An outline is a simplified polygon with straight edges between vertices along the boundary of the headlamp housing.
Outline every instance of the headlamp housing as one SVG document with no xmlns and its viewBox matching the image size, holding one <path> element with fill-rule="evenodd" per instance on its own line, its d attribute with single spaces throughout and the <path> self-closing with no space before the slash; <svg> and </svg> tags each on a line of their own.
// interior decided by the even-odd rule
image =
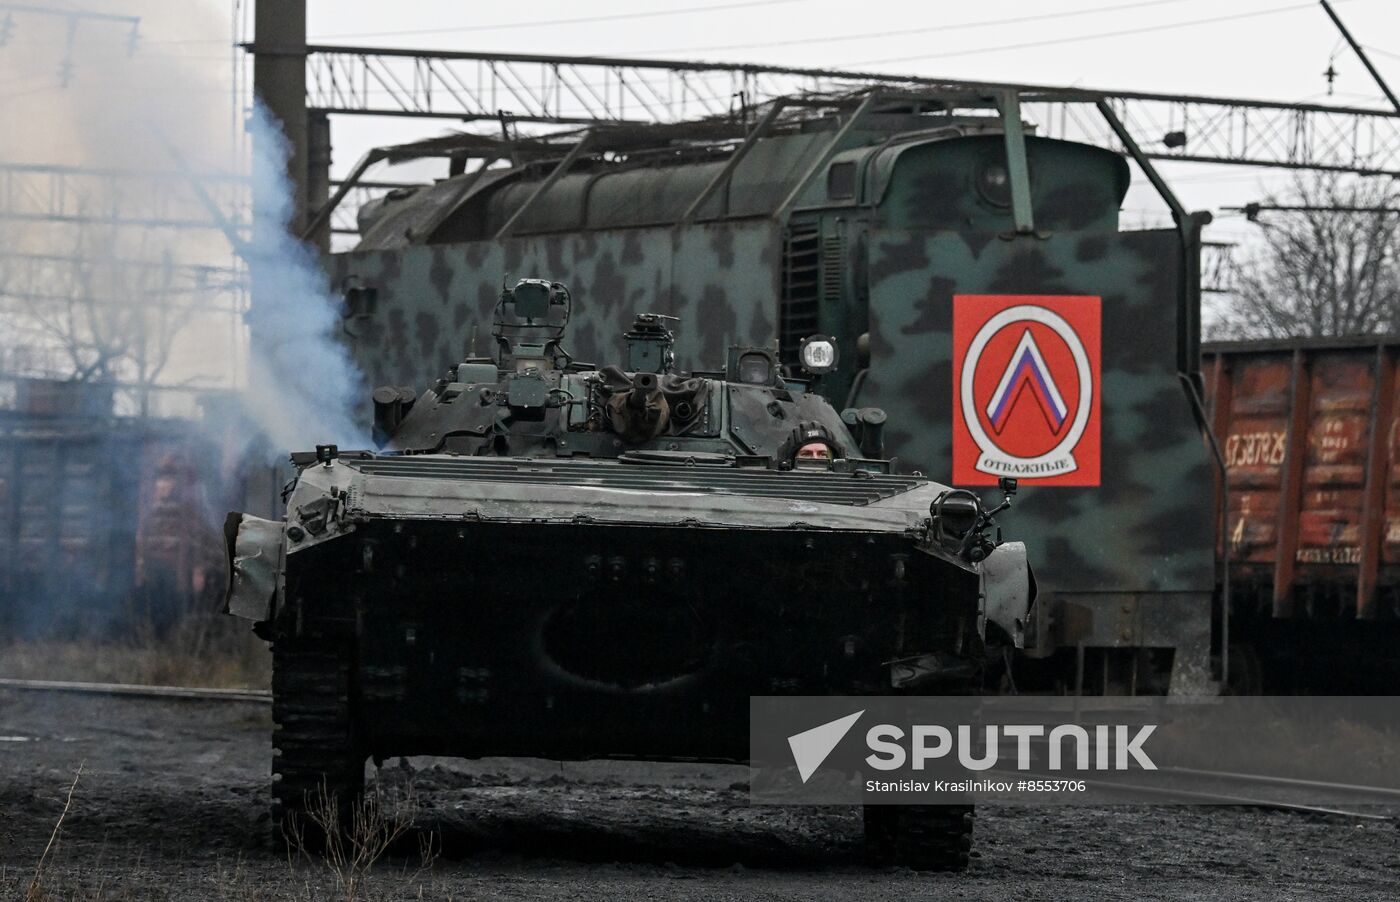
<svg viewBox="0 0 1400 902">
<path fill-rule="evenodd" d="M 812 375 L 821 375 L 835 370 L 839 362 L 839 353 L 835 338 L 823 335 L 813 335 L 802 339 L 799 346 L 799 361 L 804 371 Z"/>
</svg>

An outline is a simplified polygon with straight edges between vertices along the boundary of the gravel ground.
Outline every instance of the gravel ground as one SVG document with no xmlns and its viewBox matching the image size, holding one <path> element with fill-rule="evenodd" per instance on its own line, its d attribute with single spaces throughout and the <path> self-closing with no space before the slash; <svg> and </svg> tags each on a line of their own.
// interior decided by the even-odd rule
<svg viewBox="0 0 1400 902">
<path fill-rule="evenodd" d="M 861 863 L 859 814 L 851 809 L 749 808 L 741 768 L 703 765 L 579 764 L 492 759 L 474 763 L 416 759 L 387 765 L 378 779 L 399 788 L 411 783 L 422 805 L 416 826 L 437 838 L 443 852 L 427 869 L 410 847 L 380 863 L 359 899 L 714 898 L 1187 899 L 1396 898 L 1400 875 L 1394 823 L 1317 817 L 1242 808 L 979 808 L 973 866 L 963 875 L 922 875 L 902 870 L 872 870 Z M 0 894 L 23 899 L 78 768 L 83 768 L 59 841 L 44 864 L 43 899 L 346 899 L 324 862 L 293 856 L 271 840 L 267 821 L 268 713 L 259 706 L 0 692 Z"/>
</svg>

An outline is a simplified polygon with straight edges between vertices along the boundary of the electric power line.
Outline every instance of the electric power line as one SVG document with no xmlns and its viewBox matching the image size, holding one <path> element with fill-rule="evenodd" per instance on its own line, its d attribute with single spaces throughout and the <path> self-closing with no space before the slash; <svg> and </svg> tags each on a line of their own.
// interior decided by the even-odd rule
<svg viewBox="0 0 1400 902">
<path fill-rule="evenodd" d="M 429 35 L 528 28 L 662 17 L 694 13 L 700 13 L 804 2 L 808 0 L 745 0 L 738 2 L 667 9 L 656 9 L 624 13 L 605 14 L 562 19 L 520 21 L 490 25 L 480 25 L 439 28 L 331 34 L 318 36 L 312 40 Z"/>
<path fill-rule="evenodd" d="M 852 67 L 945 58 L 1080 42 L 1191 27 L 1222 22 L 1255 18 L 1315 8 L 1315 3 L 1307 2 L 1269 9 L 1170 23 L 1082 35 L 1025 42 L 989 47 L 970 48 L 948 52 L 856 61 L 837 64 L 843 67 Z"/>
<path fill-rule="evenodd" d="M 810 44 L 843 42 L 855 40 L 875 39 L 1020 24 L 1165 5 L 1172 5 L 1197 0 L 1139 0 L 1135 2 L 1073 10 L 971 22 L 949 23 L 926 27 L 840 35 L 726 45 L 668 48 L 638 51 L 633 55 L 642 56 L 654 54 L 707 51 L 720 51 L 805 45 Z"/>
</svg>

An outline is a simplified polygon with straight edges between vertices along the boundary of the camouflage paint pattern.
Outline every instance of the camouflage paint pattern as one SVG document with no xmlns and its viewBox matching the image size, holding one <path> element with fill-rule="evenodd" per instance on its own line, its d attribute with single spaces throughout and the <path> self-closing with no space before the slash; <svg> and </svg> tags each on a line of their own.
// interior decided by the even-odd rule
<svg viewBox="0 0 1400 902">
<path fill-rule="evenodd" d="M 780 233 L 769 221 L 703 224 L 685 229 L 656 228 L 528 237 L 497 243 L 484 242 L 335 255 L 328 262 L 334 289 L 356 281 L 377 291 L 374 314 L 346 320 L 349 344 L 370 385 L 404 385 L 422 388 L 437 376 L 440 367 L 470 355 L 492 355 L 491 318 L 505 278 L 542 277 L 567 284 L 576 301 L 564 347 L 579 360 L 603 363 L 622 357 L 621 337 L 638 311 L 678 316 L 677 363 L 683 369 L 721 369 L 729 345 L 765 345 L 774 335 Z"/>
<path fill-rule="evenodd" d="M 622 357 L 621 335 L 635 311 L 680 315 L 678 355 L 682 368 L 718 369 L 730 344 L 767 344 L 778 336 L 798 231 L 816 252 L 813 298 L 820 308 L 816 322 L 842 344 L 842 368 L 820 386 L 839 409 L 856 371 L 855 336 L 868 329 L 873 357 L 858 403 L 888 410 L 887 450 L 938 480 L 951 473 L 952 296 L 975 293 L 1092 295 L 1102 297 L 1102 486 L 1091 488 L 1027 487 L 1005 523 L 1009 538 L 1027 541 L 1045 604 L 1038 605 L 1039 647 L 1152 647 L 1178 648 L 1172 690 L 1204 689 L 1209 677 L 1209 639 L 1214 570 L 1211 460 L 1178 372 L 1178 335 L 1197 339 L 1178 232 L 1119 233 L 1116 210 L 1127 185 L 1127 165 L 1108 151 L 1041 139 L 1027 140 L 1036 233 L 1015 235 L 1010 211 L 976 182 L 998 158 L 1000 139 L 982 135 L 906 147 L 889 143 L 840 154 L 832 164 L 858 161 L 861 186 L 851 203 L 797 209 L 785 217 L 611 229 L 337 255 L 329 264 L 336 286 L 357 278 L 378 289 L 377 313 L 354 327 L 353 351 L 373 384 L 425 385 L 440 362 L 464 355 L 474 329 L 477 354 L 489 353 L 489 318 L 504 277 L 544 277 L 568 283 L 578 303 L 566 347 L 580 359 L 601 363 Z"/>
<path fill-rule="evenodd" d="M 1042 649 L 1085 643 L 1094 647 L 1178 647 L 1173 691 L 1201 690 L 1209 680 L 1209 622 L 1214 584 L 1212 466 L 1174 366 L 1180 239 L 1175 231 L 1130 233 L 1057 233 L 1047 238 L 878 230 L 869 235 L 871 371 L 858 402 L 883 407 L 889 415 L 886 446 L 908 467 L 940 475 L 952 470 L 953 351 L 951 333 L 954 293 L 1071 295 L 1096 294 L 1102 297 L 1102 478 L 1097 488 L 1025 485 L 1005 521 L 1009 534 L 1026 543 L 1041 591 L 1038 643 Z"/>
<path fill-rule="evenodd" d="M 905 466 L 940 475 L 952 470 L 952 314 L 954 293 L 1097 295 L 1103 298 L 1103 484 L 1094 488 L 1041 487 L 1029 480 L 1006 524 L 1028 543 L 1041 582 L 1057 592 L 1210 592 L 1213 584 L 1212 511 L 1200 497 L 1213 478 L 1208 455 L 1175 372 L 1175 347 L 1166 337 L 1175 335 L 1178 249 L 1176 232 L 1054 234 L 1048 238 L 877 230 L 870 233 L 871 371 L 858 403 L 883 407 L 889 415 L 887 444 Z"/>
</svg>

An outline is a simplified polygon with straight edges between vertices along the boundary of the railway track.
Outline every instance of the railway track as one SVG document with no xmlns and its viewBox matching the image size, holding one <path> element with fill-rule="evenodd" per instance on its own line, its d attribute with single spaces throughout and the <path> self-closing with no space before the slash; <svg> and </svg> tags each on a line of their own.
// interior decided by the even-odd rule
<svg viewBox="0 0 1400 902">
<path fill-rule="evenodd" d="M 1181 767 L 1167 767 L 1160 770 L 1165 773 L 1170 773 L 1281 787 L 1292 787 L 1316 789 L 1332 792 L 1350 792 L 1373 797 L 1384 797 L 1400 801 L 1400 790 L 1359 784 L 1341 783 L 1309 780 L 1276 776 L 1209 770 Z"/>
<path fill-rule="evenodd" d="M 1084 780 L 1087 785 L 1097 790 L 1130 794 L 1161 797 L 1165 804 L 1180 804 L 1187 801 L 1208 805 L 1230 805 L 1305 814 L 1399 823 L 1400 819 L 1393 815 L 1350 810 L 1322 805 L 1240 795 L 1235 792 L 1165 786 L 1151 786 L 1112 778 Z M 1400 791 L 1357 784 L 1344 784 L 1243 773 L 1165 767 L 1157 770 L 1158 774 L 1203 777 L 1228 782 L 1242 782 L 1287 789 L 1309 789 L 1335 792 L 1340 790 L 1368 796 L 1390 798 L 1400 802 Z M 1000 776 L 1025 777 L 1026 773 L 993 768 L 989 773 Z M 1359 804 L 1376 804 L 1371 801 Z"/>
<path fill-rule="evenodd" d="M 268 690 L 244 689 L 228 689 L 127 684 L 14 679 L 0 678 L 0 688 L 22 691 L 53 692 L 94 695 L 123 696 L 203 701 L 218 701 L 263 704 L 271 704 L 273 694 Z"/>
<path fill-rule="evenodd" d="M 268 690 L 207 688 L 0 678 L 0 690 L 138 697 L 180 700 L 272 704 L 272 693 Z M 1191 798 L 1206 804 L 1236 805 L 1297 813 L 1376 821 L 1396 821 L 1394 816 L 1331 807 L 1243 796 L 1232 793 L 1201 792 L 1124 783 L 1115 781 L 1092 781 L 1096 787 L 1182 799 Z M 1400 801 L 1400 791 L 1381 787 L 1323 782 L 1244 773 L 1198 770 L 1186 768 L 1168 768 L 1163 772 L 1169 772 L 1277 787 L 1351 792 L 1372 797 L 1382 796 Z"/>
<path fill-rule="evenodd" d="M 1391 815 L 1343 809 L 1327 806 L 1242 796 L 1232 793 L 1188 790 L 1177 788 L 1155 787 L 1112 780 L 1108 781 L 1085 781 L 1095 788 L 1136 794 L 1157 795 L 1177 801 L 1190 800 L 1209 805 L 1229 805 L 1304 814 L 1393 823 L 1397 819 Z M 1258 782 L 1299 787 L 1327 788 L 1332 784 L 1301 780 L 1286 780 L 1256 775 L 1232 775 L 1236 777 L 1251 777 Z M 1376 793 L 1388 793 L 1385 789 L 1375 788 Z M 1370 787 L 1351 787 L 1359 792 Z"/>
</svg>

